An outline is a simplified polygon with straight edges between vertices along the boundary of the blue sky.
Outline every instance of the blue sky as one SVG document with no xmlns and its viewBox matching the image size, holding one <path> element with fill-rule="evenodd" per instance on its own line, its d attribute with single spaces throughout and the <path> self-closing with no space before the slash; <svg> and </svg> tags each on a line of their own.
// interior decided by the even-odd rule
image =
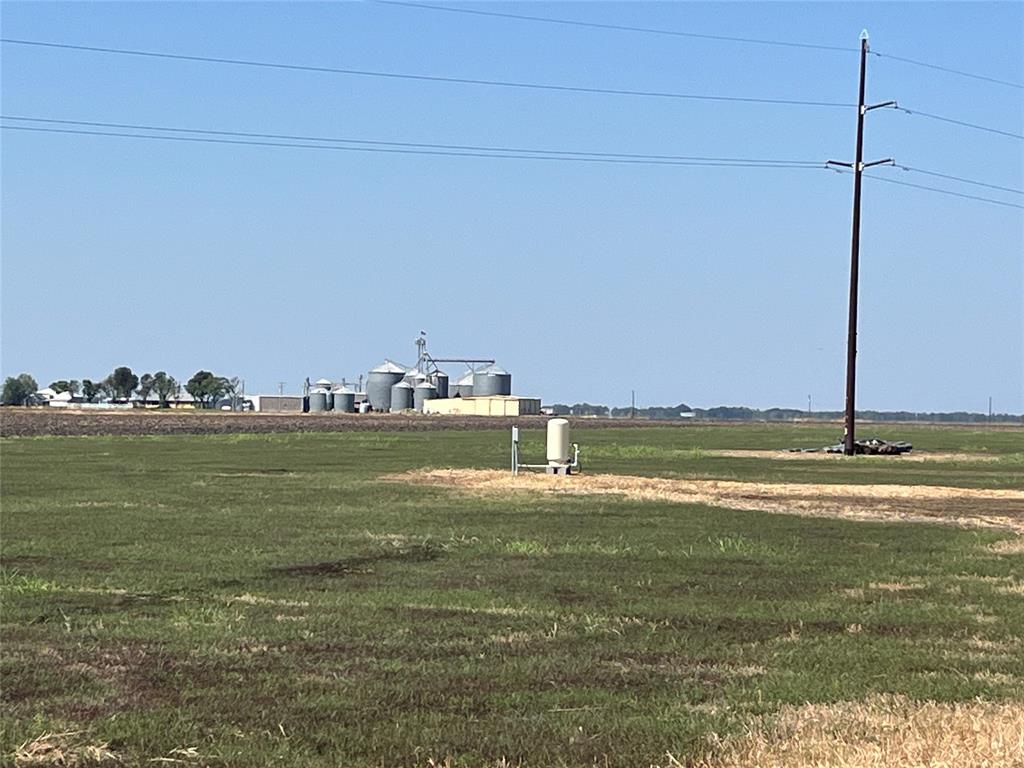
<svg viewBox="0 0 1024 768">
<path fill-rule="evenodd" d="M 187 378 L 199 368 L 245 378 L 249 392 L 296 391 L 305 377 L 353 378 L 388 357 L 411 362 L 416 334 L 426 328 L 436 356 L 492 356 L 513 372 L 515 390 L 555 400 L 627 404 L 634 388 L 640 404 L 788 406 L 842 408 L 852 178 L 823 170 L 617 165 L 279 149 L 2 131 L 2 374 L 33 373 L 42 385 L 56 378 L 101 378 L 118 364 Z M 851 109 L 709 102 L 525 90 L 262 69 L 3 45 L 2 110 L 5 115 L 383 140 L 630 153 L 852 160 L 856 113 Z M 857 53 L 753 45 L 564 26 L 366 3 L 7 3 L 2 6 L 4 37 L 357 69 L 594 87 L 846 102 L 856 100 Z M 1024 219 L 1022 211 L 890 184 L 864 181 L 858 405 L 865 409 L 956 410 L 1024 411 Z M 714 34 L 855 47 L 865 26 L 876 51 L 1024 82 L 1024 4 L 575 3 L 468 4 L 462 7 Z M 1020 189 L 1024 184 L 1021 140 L 880 109 L 867 118 L 865 156 Z M 872 56 L 867 97 L 1022 134 L 1022 90 Z M 878 175 L 1021 203 L 1020 196 L 885 168 Z"/>
</svg>

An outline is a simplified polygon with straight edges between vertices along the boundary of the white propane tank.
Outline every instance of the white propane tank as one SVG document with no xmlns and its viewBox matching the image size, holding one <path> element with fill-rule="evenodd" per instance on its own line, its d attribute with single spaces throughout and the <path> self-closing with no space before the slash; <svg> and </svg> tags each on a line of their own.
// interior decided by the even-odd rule
<svg viewBox="0 0 1024 768">
<path fill-rule="evenodd" d="M 547 421 L 547 447 L 546 451 L 548 463 L 564 465 L 570 463 L 569 421 L 562 418 L 555 418 Z"/>
</svg>

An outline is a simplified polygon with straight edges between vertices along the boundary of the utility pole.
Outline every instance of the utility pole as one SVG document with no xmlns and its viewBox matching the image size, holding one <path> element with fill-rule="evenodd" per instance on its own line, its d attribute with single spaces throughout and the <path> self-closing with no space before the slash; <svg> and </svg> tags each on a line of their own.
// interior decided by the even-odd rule
<svg viewBox="0 0 1024 768">
<path fill-rule="evenodd" d="M 636 416 L 635 395 L 635 390 L 631 390 L 631 420 L 635 420 Z"/>
<path fill-rule="evenodd" d="M 868 34 L 865 29 L 861 34 L 859 90 L 855 158 L 853 163 L 828 160 L 827 165 L 851 168 L 854 174 L 854 188 L 852 226 L 847 347 L 847 363 L 844 431 L 844 455 L 853 455 L 855 451 L 855 396 L 858 293 L 862 178 L 863 170 L 875 166 L 894 163 L 893 158 L 863 163 L 864 118 L 867 112 L 879 108 L 896 106 L 895 100 L 873 105 L 865 105 L 867 55 L 869 51 Z"/>
</svg>

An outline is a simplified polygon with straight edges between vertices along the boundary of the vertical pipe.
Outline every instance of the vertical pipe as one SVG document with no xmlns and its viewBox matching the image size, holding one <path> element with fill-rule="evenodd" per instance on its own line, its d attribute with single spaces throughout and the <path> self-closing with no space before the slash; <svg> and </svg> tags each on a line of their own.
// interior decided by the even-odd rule
<svg viewBox="0 0 1024 768">
<path fill-rule="evenodd" d="M 854 188 L 849 301 L 845 411 L 844 455 L 853 455 L 855 451 L 855 399 L 857 324 L 861 203 L 861 192 L 863 165 L 863 137 L 865 110 L 866 63 L 868 48 L 868 38 L 866 32 L 861 35 L 860 73 L 859 84 L 858 115 L 856 138 L 856 151 L 854 169 Z"/>
</svg>

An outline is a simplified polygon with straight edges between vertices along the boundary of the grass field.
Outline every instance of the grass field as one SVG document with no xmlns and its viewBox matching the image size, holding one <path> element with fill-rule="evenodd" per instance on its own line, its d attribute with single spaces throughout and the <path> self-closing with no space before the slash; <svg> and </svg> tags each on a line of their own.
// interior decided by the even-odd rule
<svg viewBox="0 0 1024 768">
<path fill-rule="evenodd" d="M 813 518 L 601 495 L 485 494 L 381 479 L 425 466 L 503 468 L 508 458 L 506 431 L 4 439 L 2 443 L 2 760 L 19 764 L 85 764 L 253 766 L 426 766 L 430 765 L 629 766 L 673 765 L 716 755 L 756 723 L 770 729 L 803 704 L 930 702 L 936 708 L 980 698 L 1014 721 L 1024 705 L 1024 552 L 1019 536 L 1003 529 Z M 718 451 L 822 445 L 837 438 L 830 427 L 687 427 L 578 430 L 587 472 L 766 483 L 877 484 L 1024 490 L 1024 431 L 886 427 L 878 435 L 914 441 L 916 451 L 965 454 L 928 461 L 743 457 Z M 543 456 L 542 434 L 530 431 L 523 452 Z"/>
</svg>

